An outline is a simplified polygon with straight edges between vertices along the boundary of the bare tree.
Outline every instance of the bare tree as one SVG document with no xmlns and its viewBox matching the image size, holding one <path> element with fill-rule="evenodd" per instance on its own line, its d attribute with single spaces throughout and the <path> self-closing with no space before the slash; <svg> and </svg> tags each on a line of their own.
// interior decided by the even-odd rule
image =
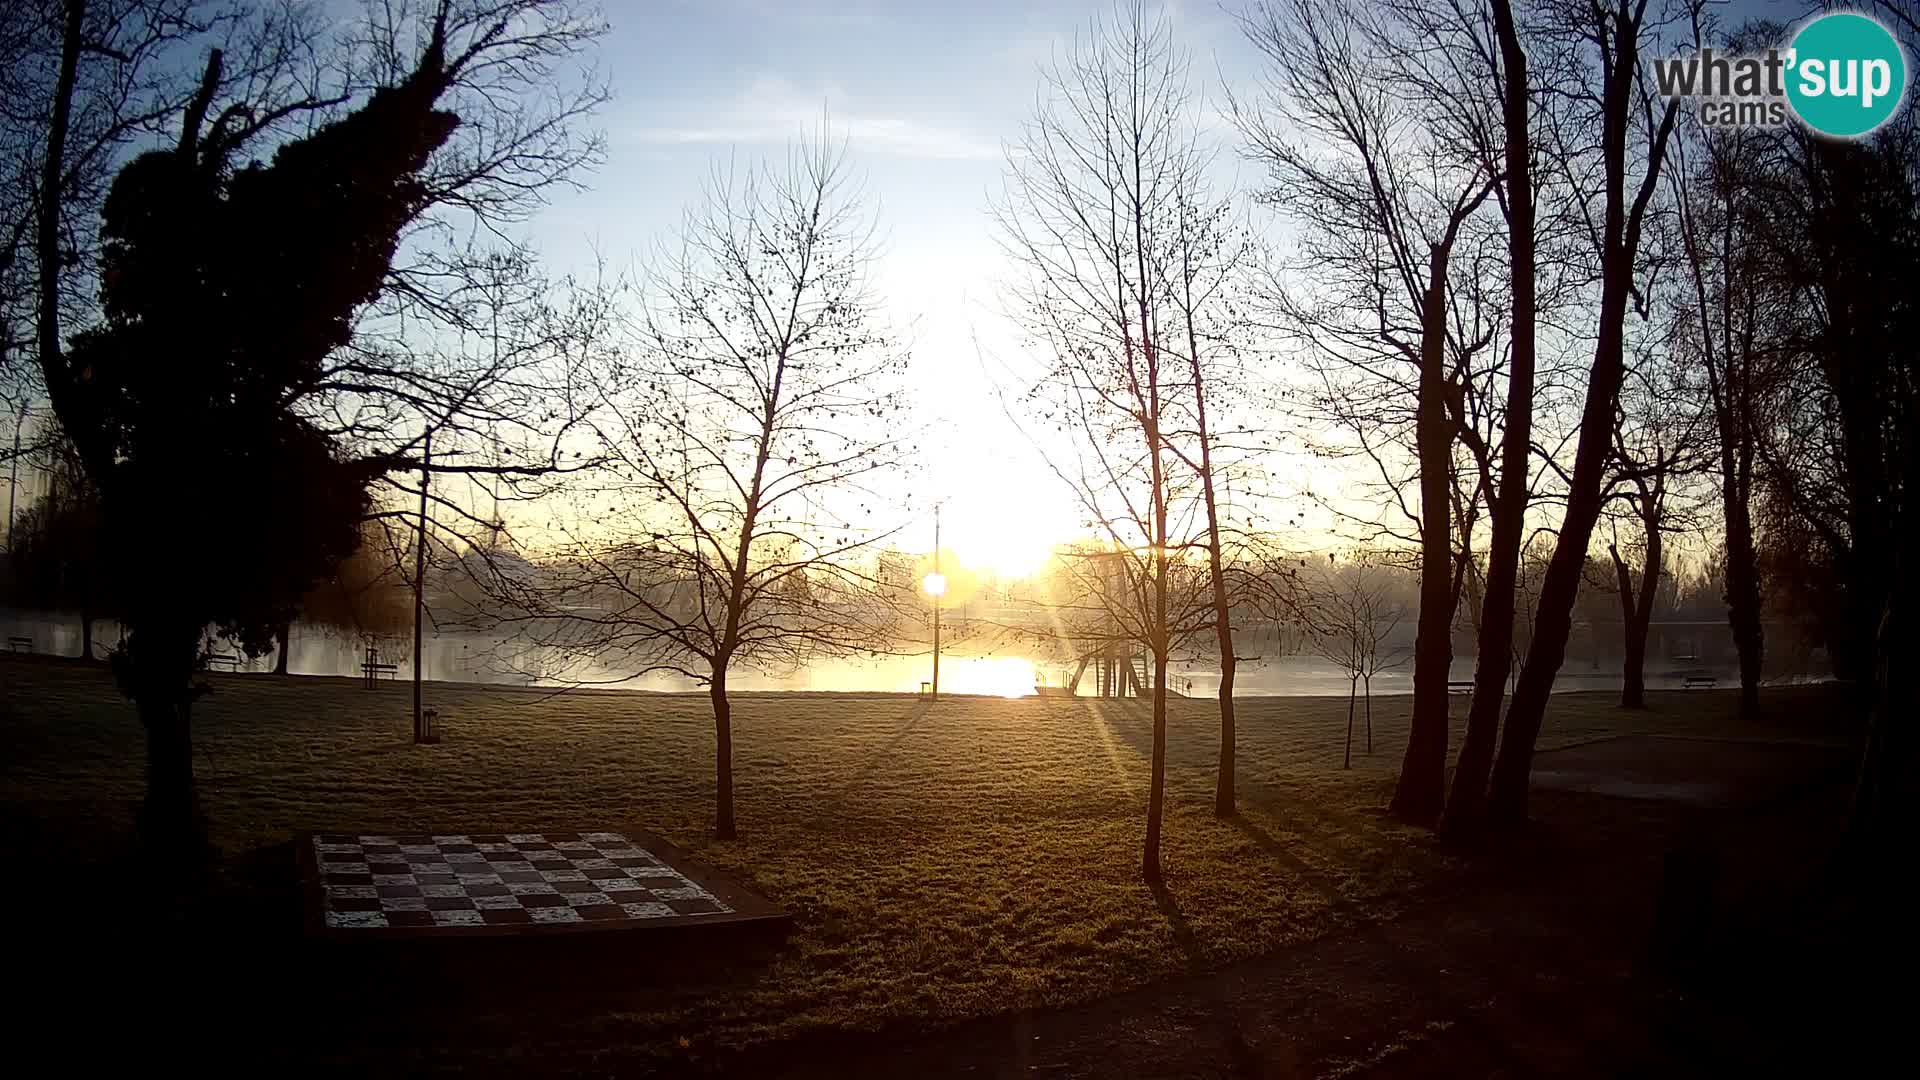
<svg viewBox="0 0 1920 1080">
<path fill-rule="evenodd" d="M 298 611 L 300 625 L 340 637 L 358 640 L 398 636 L 412 621 L 414 600 L 407 587 L 405 554 L 412 546 L 411 530 L 390 521 L 374 520 L 362 522 L 360 545 L 336 567 L 329 578 L 315 585 L 300 599 Z M 292 620 L 275 629 L 276 649 L 273 674 L 290 675 Z"/>
<path fill-rule="evenodd" d="M 1868 723 L 1849 827 L 1849 846 L 1877 889 L 1896 887 L 1885 854 L 1915 822 L 1913 791 L 1920 764 L 1914 736 L 1915 681 L 1905 670 L 1916 649 L 1915 614 L 1920 607 L 1914 563 L 1913 447 L 1920 442 L 1920 383 L 1914 346 L 1920 331 L 1911 282 L 1920 275 L 1920 125 L 1910 112 L 1867 141 L 1841 143 L 1804 132 L 1782 132 L 1779 156 L 1769 169 L 1763 236 L 1792 290 L 1792 337 L 1786 340 L 1793 401 L 1782 403 L 1789 427 L 1768 440 L 1792 440 L 1768 450 L 1767 481 L 1829 550 L 1839 585 L 1836 644 L 1849 655 L 1857 707 Z"/>
<path fill-rule="evenodd" d="M 739 667 L 791 668 L 817 656 L 882 650 L 893 639 L 900 597 L 879 575 L 880 547 L 898 528 L 884 513 L 910 434 L 901 424 L 903 353 L 880 327 L 866 278 L 874 257 L 873 226 L 847 173 L 844 151 L 825 136 L 792 149 L 785 161 L 719 173 L 648 280 L 630 348 L 609 357 L 592 426 L 607 464 L 587 482 L 588 519 L 572 526 L 542 582 L 509 582 L 512 617 L 533 641 L 618 670 L 618 679 L 671 671 L 708 687 L 716 736 L 716 837 L 736 837 L 729 673 Z"/>
<path fill-rule="evenodd" d="M 163 840 L 184 840 L 195 823 L 190 711 L 204 628 L 217 623 L 263 655 L 290 601 L 352 549 L 371 476 L 420 464 L 400 445 L 365 447 L 328 420 L 324 402 L 377 396 L 370 380 L 336 386 L 327 374 L 388 290 L 410 227 L 454 206 L 482 221 L 486 206 L 530 205 L 546 186 L 593 155 L 556 156 L 580 114 L 568 105 L 542 110 L 557 74 L 600 32 L 600 23 L 562 0 L 441 0 L 433 5 L 380 4 L 359 24 L 366 36 L 334 41 L 296 7 L 240 19 L 206 58 L 186 97 L 162 97 L 153 118 L 174 135 L 117 168 L 103 215 L 99 304 L 80 309 L 97 324 L 70 336 L 62 243 L 67 175 L 86 144 L 76 123 L 102 35 L 144 23 L 102 28 L 93 17 L 125 10 L 67 0 L 50 96 L 35 225 L 35 348 L 39 376 L 65 431 L 102 492 L 104 516 L 125 526 L 166 516 L 168 485 L 154 481 L 220 462 L 269 509 L 231 521 L 248 560 L 216 559 L 190 535 L 123 549 L 114 563 L 127 635 L 115 655 L 116 673 L 148 729 L 148 819 Z M 222 241 L 188 242 L 186 230 L 198 226 Z M 448 387 L 441 400 L 464 403 L 471 393 Z M 528 147 L 547 168 L 529 167 Z"/>
<path fill-rule="evenodd" d="M 1739 657 L 1742 713 L 1750 718 L 1757 714 L 1764 644 L 1755 524 L 1756 468 L 1775 363 L 1767 345 L 1780 329 L 1770 326 L 1780 290 L 1770 258 L 1753 236 L 1751 218 L 1756 211 L 1757 155 L 1765 153 L 1765 133 L 1737 130 L 1697 131 L 1691 124 L 1674 143 L 1674 167 L 1668 173 L 1687 285 L 1691 291 L 1692 331 L 1681 342 L 1702 368 L 1715 431 L 1716 458 L 1728 561 L 1727 614 Z"/>
<path fill-rule="evenodd" d="M 0 10 L 0 407 L 10 418 L 46 394 L 37 357 L 44 340 L 39 328 L 50 323 L 57 328 L 91 323 L 100 207 L 115 171 L 139 141 L 159 135 L 195 90 L 192 51 L 204 42 L 235 35 L 237 11 L 194 0 L 29 0 Z M 60 441 L 55 425 L 36 426 L 40 439 L 21 444 L 26 454 Z M 0 461 L 14 453 L 11 442 L 0 448 Z"/>
<path fill-rule="evenodd" d="M 1180 552 L 1197 532 L 1190 479 L 1173 444 L 1198 402 L 1174 297 L 1185 295 L 1181 239 L 1190 235 L 1196 162 L 1192 97 L 1167 22 L 1150 18 L 1138 3 L 1119 9 L 1111 25 L 1096 23 L 1045 76 L 1042 102 L 1010 156 L 1007 198 L 997 213 L 1004 245 L 1021 270 L 1019 317 L 1046 355 L 1045 369 L 1024 399 L 1030 420 L 1059 428 L 1070 451 L 1043 448 L 1053 469 L 1075 491 L 1087 521 L 1109 548 L 1118 570 L 1113 615 L 1152 658 L 1153 740 L 1142 873 L 1151 884 L 1161 880 L 1160 837 L 1164 798 L 1167 667 L 1183 629 L 1175 579 Z"/>
<path fill-rule="evenodd" d="M 1252 275 L 1263 261 L 1244 226 L 1240 224 L 1228 200 L 1215 195 L 1205 175 L 1212 158 L 1192 145 L 1184 155 L 1185 175 L 1174 175 L 1161 197 L 1173 201 L 1173 219 L 1163 275 L 1168 279 L 1166 303 L 1174 317 L 1167 352 L 1185 357 L 1192 431 L 1171 430 L 1167 446 L 1198 483 L 1204 534 L 1199 540 L 1204 551 L 1215 654 L 1222 671 L 1216 697 L 1220 723 L 1214 813 L 1224 817 L 1235 813 L 1235 718 L 1233 698 L 1236 662 L 1233 602 L 1247 584 L 1234 573 L 1235 554 L 1247 545 L 1246 523 L 1231 521 L 1230 484 L 1255 448 L 1243 410 L 1237 426 L 1232 403 L 1244 394 L 1249 377 L 1239 361 L 1251 347 L 1249 305 Z M 1190 96 L 1173 104 L 1181 112 L 1191 116 L 1199 101 Z"/>
<path fill-rule="evenodd" d="M 1369 553 L 1361 553 L 1340 564 L 1332 554 L 1309 589 L 1303 606 L 1309 621 L 1312 650 L 1347 674 L 1350 684 L 1349 709 L 1343 753 L 1343 768 L 1350 768 L 1356 699 L 1364 695 L 1366 751 L 1372 754 L 1371 678 L 1405 661 L 1403 655 L 1385 646 L 1406 615 L 1405 605 L 1399 602 L 1391 569 Z"/>
<path fill-rule="evenodd" d="M 1675 346 L 1684 331 L 1685 310 L 1663 317 L 1670 328 L 1639 340 L 1621 388 L 1614 425 L 1612 473 L 1603 492 L 1603 514 L 1610 519 L 1611 535 L 1607 548 L 1623 624 L 1622 708 L 1645 708 L 1644 680 L 1645 649 L 1661 576 L 1667 572 L 1664 537 L 1693 526 L 1688 484 L 1703 466 L 1708 445 L 1708 417 L 1699 388 L 1687 375 Z M 1639 551 L 1623 555 L 1619 527 L 1623 520 L 1639 541 Z"/>
<path fill-rule="evenodd" d="M 1272 182 L 1261 198 L 1287 212 L 1303 228 L 1295 274 L 1306 286 L 1280 298 L 1281 326 L 1305 344 L 1317 384 L 1307 399 L 1316 419 L 1348 434 L 1349 443 L 1334 453 L 1360 461 L 1377 474 L 1390 513 L 1398 512 L 1414 535 L 1389 522 L 1366 522 L 1369 542 L 1391 537 L 1418 543 L 1422 582 L 1412 727 L 1392 810 L 1406 820 L 1430 823 L 1439 814 L 1444 794 L 1452 620 L 1467 556 L 1473 507 L 1489 464 L 1464 474 L 1455 464 L 1456 442 L 1472 445 L 1481 391 L 1491 373 L 1502 322 L 1483 250 L 1498 234 L 1472 228 L 1474 216 L 1500 185 L 1498 125 L 1483 87 L 1494 81 L 1491 43 L 1477 13 L 1461 6 L 1362 5 L 1330 0 L 1283 0 L 1242 14 L 1243 31 L 1270 62 L 1265 109 L 1236 109 L 1253 157 L 1267 166 Z"/>
<path fill-rule="evenodd" d="M 1473 703 L 1441 824 L 1441 835 L 1458 842 L 1479 819 L 1485 773 L 1491 763 L 1513 637 L 1513 605 L 1528 492 L 1527 480 L 1537 359 L 1536 343 L 1537 289 L 1536 183 L 1532 157 L 1532 98 L 1528 62 L 1510 0 L 1490 0 L 1497 47 L 1504 154 L 1502 197 L 1506 212 L 1511 332 L 1505 435 L 1501 445 L 1501 483 L 1497 492 L 1489 492 L 1492 526 L 1479 629 Z"/>
<path fill-rule="evenodd" d="M 45 491 L 30 504 L 20 506 L 7 527 L 7 602 L 23 607 L 77 613 L 80 632 L 79 659 L 91 662 L 99 659 L 95 651 L 95 620 L 114 614 L 107 567 L 102 563 L 100 495 L 71 446 L 60 441 L 32 458 L 44 461 Z"/>
<path fill-rule="evenodd" d="M 1488 814 L 1494 822 L 1513 825 L 1524 818 L 1533 749 L 1571 627 L 1571 613 L 1601 505 L 1605 467 L 1613 441 L 1613 421 L 1625 368 L 1626 318 L 1640 268 L 1640 240 L 1677 116 L 1677 103 L 1671 101 L 1655 112 L 1640 56 L 1649 0 L 1619 0 L 1568 11 L 1562 32 L 1593 49 L 1597 59 L 1597 118 L 1601 132 L 1601 215 L 1594 246 L 1600 281 L 1593 356 L 1564 511 L 1553 556 L 1543 581 L 1527 656 L 1508 711 L 1488 791 Z M 1455 784 L 1477 782 L 1463 771 Z"/>
</svg>

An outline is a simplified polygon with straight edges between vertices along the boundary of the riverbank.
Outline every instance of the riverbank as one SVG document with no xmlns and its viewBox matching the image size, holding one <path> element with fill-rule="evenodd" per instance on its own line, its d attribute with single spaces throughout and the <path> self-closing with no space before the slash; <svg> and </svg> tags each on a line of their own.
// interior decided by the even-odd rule
<svg viewBox="0 0 1920 1080">
<path fill-rule="evenodd" d="M 1370 753 L 1356 724 L 1353 769 L 1341 769 L 1347 703 L 1329 698 L 1250 698 L 1239 707 L 1240 818 L 1222 821 L 1211 814 L 1218 718 L 1208 700 L 1175 701 L 1170 708 L 1165 890 L 1148 890 L 1138 873 L 1151 719 L 1141 702 L 805 693 L 739 694 L 734 713 L 741 840 L 711 842 L 712 726 L 705 696 L 596 693 L 443 685 L 428 688 L 446 741 L 426 748 L 408 742 L 410 687 L 332 679 L 214 674 L 196 713 L 198 775 L 224 874 L 206 909 L 181 914 L 221 991 L 202 1005 L 275 1055 L 313 1054 L 354 1071 L 416 1072 L 435 1067 L 488 1068 L 537 1054 L 549 1069 L 714 1063 L 822 1039 L 938 1029 L 984 1016 L 1084 1002 L 1391 920 L 1464 882 L 1471 869 L 1381 815 L 1405 741 L 1407 700 L 1376 700 Z M 369 1027 L 339 1025 L 278 932 L 287 915 L 293 831 L 512 831 L 601 820 L 640 823 L 795 913 L 793 937 L 772 954 L 736 964 L 698 965 L 581 997 L 539 983 L 506 986 L 452 1009 L 407 1000 L 386 1005 Z M 101 666 L 0 656 L 0 807 L 18 864 L 61 867 L 82 883 L 112 876 L 122 864 L 141 785 L 141 732 Z M 1624 732 L 1712 735 L 1765 733 L 1739 725 L 1731 692 L 1654 693 L 1650 711 L 1621 712 L 1607 694 L 1556 697 L 1541 745 L 1564 745 Z M 1827 695 L 1816 687 L 1770 696 L 1778 731 L 1817 729 Z M 126 940 L 93 930 L 108 964 Z M 149 922 L 122 919 L 118 931 L 151 935 Z"/>
</svg>

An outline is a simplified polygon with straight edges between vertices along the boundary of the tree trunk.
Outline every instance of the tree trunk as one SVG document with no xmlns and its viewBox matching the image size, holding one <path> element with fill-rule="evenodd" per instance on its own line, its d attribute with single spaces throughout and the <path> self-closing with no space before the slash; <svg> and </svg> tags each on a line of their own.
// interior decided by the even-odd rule
<svg viewBox="0 0 1920 1080">
<path fill-rule="evenodd" d="M 1913 662 L 1912 652 L 1894 650 L 1911 645 L 1911 611 L 1899 611 L 1900 590 L 1914 592 L 1902 575 L 1902 532 L 1889 516 L 1900 504 L 1888 491 L 1897 489 L 1888 474 L 1888 403 L 1880 398 L 1880 380 L 1892 381 L 1885 366 L 1871 372 L 1855 358 L 1873 348 L 1873 343 L 1856 343 L 1851 312 L 1839 307 L 1830 317 L 1832 342 L 1825 364 L 1840 407 L 1846 456 L 1847 511 L 1850 539 L 1845 575 L 1849 621 L 1864 667 L 1857 691 L 1868 729 L 1848 827 L 1850 847 L 1869 863 L 1886 860 L 1885 850 L 1910 839 L 1914 796 L 1910 784 L 1915 777 L 1914 712 L 1894 709 L 1903 697 L 1910 703 L 1912 679 L 1896 676 L 1893 665 Z"/>
<path fill-rule="evenodd" d="M 1716 339 L 1702 253 L 1686 199 L 1679 200 L 1680 217 L 1698 314 L 1702 359 L 1715 423 L 1725 536 L 1728 619 L 1740 661 L 1742 715 L 1750 719 L 1757 716 L 1759 682 L 1764 645 L 1760 616 L 1757 562 L 1750 511 L 1754 454 L 1758 437 L 1755 417 L 1754 358 L 1750 347 L 1736 352 L 1734 341 L 1733 292 L 1739 274 L 1732 261 L 1736 216 L 1732 211 L 1734 194 L 1726 193 L 1727 205 L 1722 224 L 1720 328 Z"/>
<path fill-rule="evenodd" d="M 1873 667 L 1871 675 L 1867 742 L 1862 755 L 1847 827 L 1847 849 L 1854 865 L 1869 874 L 1868 887 L 1876 891 L 1891 883 L 1899 896 L 1905 893 L 1903 880 L 1886 853 L 1910 842 L 1916 824 L 1915 792 L 1920 790 L 1920 745 L 1916 744 L 1913 720 L 1920 710 L 1911 679 L 1896 677 L 1892 665 L 1913 656 L 1920 643 L 1915 641 L 1910 614 L 1916 590 L 1907 587 L 1905 597 L 1895 597 L 1885 611 L 1872 646 Z"/>
<path fill-rule="evenodd" d="M 1725 500 L 1727 598 L 1729 623 L 1738 655 L 1741 686 L 1741 716 L 1749 720 L 1757 718 L 1759 710 L 1758 692 L 1764 648 L 1757 560 L 1752 524 L 1747 500 L 1729 495 Z"/>
<path fill-rule="evenodd" d="M 189 851 L 200 837 L 199 809 L 193 760 L 189 707 L 175 696 L 162 693 L 136 699 L 135 706 L 146 733 L 146 790 L 142 814 L 142 826 L 152 853 L 163 862 L 176 853 Z"/>
<path fill-rule="evenodd" d="M 1644 657 L 1645 635 L 1636 632 L 1635 620 L 1636 600 L 1631 571 L 1619 554 L 1616 546 L 1609 544 L 1609 553 L 1616 575 L 1616 583 L 1622 614 L 1623 647 L 1622 690 L 1620 704 L 1622 708 L 1644 708 Z"/>
<path fill-rule="evenodd" d="M 1420 467 L 1421 517 L 1421 559 L 1420 604 L 1416 634 L 1413 713 L 1407 747 L 1389 812 L 1404 822 L 1432 826 L 1443 806 L 1449 717 L 1446 685 L 1452 661 L 1451 635 L 1457 593 L 1453 590 L 1451 458 L 1453 439 L 1446 411 L 1445 332 L 1444 296 L 1448 258 L 1447 249 L 1437 244 L 1430 257 L 1429 284 L 1423 314 L 1423 334 L 1415 436 Z"/>
<path fill-rule="evenodd" d="M 1519 42 L 1510 0 L 1493 0 L 1492 11 L 1501 54 L 1511 298 L 1512 306 L 1511 357 L 1499 489 L 1490 502 L 1492 530 L 1476 660 L 1475 686 L 1465 735 L 1440 829 L 1442 839 L 1457 844 L 1471 840 L 1483 822 L 1486 787 L 1511 662 L 1519 556 L 1527 501 L 1536 355 L 1535 207 L 1532 179 L 1527 55 Z"/>
<path fill-rule="evenodd" d="M 192 684 L 198 661 L 201 627 L 198 621 L 169 610 L 157 618 L 128 617 L 125 647 L 115 654 L 115 677 L 121 689 L 132 699 L 146 734 L 146 788 L 140 826 L 149 854 L 159 867 L 185 870 L 197 865 L 205 853 L 204 832 L 196 790 L 189 711 L 195 690 Z"/>
<path fill-rule="evenodd" d="M 275 629 L 276 649 L 276 654 L 274 674 L 283 676 L 289 674 L 290 644 L 291 622 L 282 622 Z"/>
<path fill-rule="evenodd" d="M 1629 210 L 1625 191 L 1627 134 L 1636 69 L 1638 24 L 1620 13 L 1614 13 L 1611 66 L 1605 73 L 1603 150 L 1606 172 L 1605 212 L 1602 234 L 1601 291 L 1595 347 L 1564 515 L 1536 605 L 1532 637 L 1508 713 L 1488 794 L 1487 817 L 1494 824 L 1511 827 L 1524 821 L 1533 750 L 1555 678 L 1562 663 L 1589 542 L 1602 505 L 1601 482 L 1612 443 L 1616 405 L 1624 371 L 1624 326 L 1643 213 L 1654 189 L 1676 113 L 1670 102 L 1648 155 L 1648 169 Z"/>
<path fill-rule="evenodd" d="M 1222 673 L 1219 697 L 1221 724 L 1221 750 L 1216 781 L 1215 810 L 1216 816 L 1232 816 L 1236 811 L 1235 756 L 1235 720 L 1233 698 L 1235 663 L 1231 630 L 1222 631 Z"/>
<path fill-rule="evenodd" d="M 1208 422 L 1205 372 L 1194 324 L 1194 301 L 1192 293 L 1191 248 L 1183 243 L 1183 312 L 1190 372 L 1193 382 L 1197 435 L 1199 443 L 1199 475 L 1208 530 L 1208 556 L 1215 631 L 1222 675 L 1218 698 L 1220 721 L 1220 745 L 1216 778 L 1215 815 L 1227 818 L 1235 812 L 1235 720 L 1232 694 L 1235 662 L 1231 610 L 1225 585 L 1223 552 L 1220 536 L 1218 505 L 1212 469 L 1210 428 Z"/>
<path fill-rule="evenodd" d="M 1351 679 L 1350 684 L 1349 708 L 1343 752 L 1343 769 L 1351 769 L 1351 747 L 1357 695 L 1357 679 Z"/>
<path fill-rule="evenodd" d="M 733 790 L 731 712 L 726 687 L 727 670 L 724 664 L 717 662 L 713 665 L 710 694 L 715 722 L 716 744 L 716 802 L 715 837 L 719 840 L 732 840 L 737 838 Z"/>
<path fill-rule="evenodd" d="M 1644 554 L 1645 562 L 1638 591 L 1634 587 L 1631 571 L 1614 545 L 1609 545 L 1609 554 L 1614 566 L 1623 619 L 1623 682 L 1621 708 L 1645 708 L 1644 685 L 1644 663 L 1654 597 L 1658 587 L 1659 568 L 1663 554 L 1656 522 L 1655 530 L 1650 533 Z"/>
<path fill-rule="evenodd" d="M 83 607 L 79 616 L 81 635 L 80 657 L 83 662 L 93 662 L 95 658 L 94 649 L 94 628 L 95 620 L 91 611 Z"/>
<path fill-rule="evenodd" d="M 1166 725 L 1166 685 L 1167 657 L 1164 652 L 1156 652 L 1154 659 L 1155 680 L 1152 693 L 1153 739 L 1151 760 L 1149 801 L 1145 842 L 1143 853 L 1143 875 L 1150 884 L 1162 881 L 1160 848 L 1164 809 Z"/>
<path fill-rule="evenodd" d="M 1220 742 L 1216 780 L 1215 813 L 1223 818 L 1235 813 L 1235 717 L 1233 697 L 1235 661 L 1231 611 L 1225 585 L 1222 547 L 1220 537 L 1210 455 L 1206 446 L 1207 434 L 1203 401 L 1199 404 L 1201 449 L 1201 480 L 1208 525 L 1208 549 L 1216 639 L 1221 665 L 1221 681 L 1218 694 L 1220 725 Z"/>
<path fill-rule="evenodd" d="M 82 0 L 66 0 L 60 64 L 51 105 L 47 143 L 41 163 L 41 184 L 36 196 L 35 252 L 37 265 L 36 332 L 40 366 L 64 430 L 86 462 L 90 473 L 98 480 L 99 440 L 81 441 L 90 428 L 73 423 L 71 413 L 80 403 L 73 400 L 73 384 L 62 363 L 62 337 L 60 327 L 61 219 L 66 169 L 64 157 L 70 124 L 87 6 Z"/>
<path fill-rule="evenodd" d="M 1370 756 L 1373 752 L 1373 739 L 1371 723 L 1371 703 L 1370 676 L 1364 680 L 1363 686 L 1365 721 L 1366 751 Z"/>
</svg>

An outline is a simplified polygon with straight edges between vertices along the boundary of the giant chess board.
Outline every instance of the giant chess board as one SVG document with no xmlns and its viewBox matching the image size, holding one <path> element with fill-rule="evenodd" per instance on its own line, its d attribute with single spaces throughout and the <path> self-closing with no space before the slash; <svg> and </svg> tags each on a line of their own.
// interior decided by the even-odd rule
<svg viewBox="0 0 1920 1080">
<path fill-rule="evenodd" d="M 453 936 L 598 929 L 611 930 L 678 924 L 785 918 L 767 903 L 706 873 L 688 869 L 677 851 L 657 839 L 618 832 L 547 832 L 503 834 L 363 835 L 319 834 L 302 838 L 309 890 L 309 927 L 331 936 Z"/>
</svg>

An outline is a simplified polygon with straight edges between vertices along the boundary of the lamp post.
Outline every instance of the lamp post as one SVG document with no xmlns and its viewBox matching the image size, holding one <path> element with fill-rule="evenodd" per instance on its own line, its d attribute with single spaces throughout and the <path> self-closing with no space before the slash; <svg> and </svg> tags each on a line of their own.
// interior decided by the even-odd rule
<svg viewBox="0 0 1920 1080">
<path fill-rule="evenodd" d="M 937 702 L 939 691 L 939 669 L 941 645 L 941 599 L 946 589 L 946 579 L 940 571 L 940 531 L 939 518 L 940 504 L 936 503 L 934 509 L 934 569 L 924 580 L 924 588 L 933 599 L 933 647 L 931 700 Z"/>
<path fill-rule="evenodd" d="M 421 465 L 421 485 L 414 571 L 414 601 L 412 710 L 414 740 L 417 744 L 438 740 L 429 736 L 423 724 L 422 701 L 422 664 L 425 554 L 428 525 L 428 493 L 432 452 L 432 430 L 428 429 L 423 442 Z M 443 458 L 461 455 L 464 451 L 455 450 L 442 453 Z"/>
<path fill-rule="evenodd" d="M 9 498 L 6 522 L 7 552 L 11 556 L 14 544 L 14 528 L 18 479 L 18 464 L 21 454 L 22 434 L 28 410 L 27 402 L 22 400 L 15 421 L 13 437 L 12 454 L 9 460 Z"/>
</svg>

